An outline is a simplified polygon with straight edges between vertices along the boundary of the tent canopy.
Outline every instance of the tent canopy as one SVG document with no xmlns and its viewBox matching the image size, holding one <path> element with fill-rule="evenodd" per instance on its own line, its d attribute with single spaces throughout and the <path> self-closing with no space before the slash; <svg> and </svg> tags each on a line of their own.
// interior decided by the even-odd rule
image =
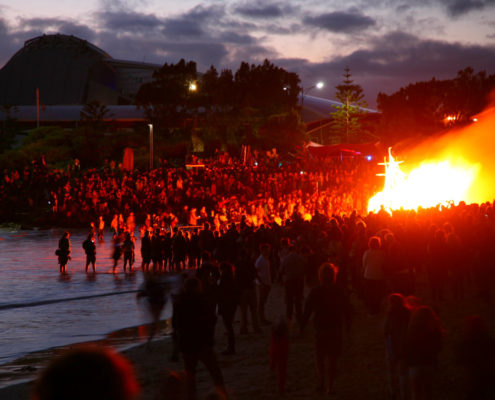
<svg viewBox="0 0 495 400">
<path fill-rule="evenodd" d="M 352 156 L 365 156 L 370 155 L 375 157 L 382 153 L 378 142 L 374 143 L 358 143 L 360 144 L 345 143 L 334 145 L 321 145 L 313 142 L 309 142 L 306 147 L 310 154 L 314 157 L 329 157 Z"/>
</svg>

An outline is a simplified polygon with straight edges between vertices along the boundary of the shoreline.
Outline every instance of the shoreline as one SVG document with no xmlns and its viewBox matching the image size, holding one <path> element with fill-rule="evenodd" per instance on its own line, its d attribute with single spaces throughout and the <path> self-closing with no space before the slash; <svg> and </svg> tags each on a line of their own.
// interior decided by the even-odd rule
<svg viewBox="0 0 495 400">
<path fill-rule="evenodd" d="M 57 346 L 28 353 L 4 364 L 0 364 L 0 395 L 5 390 L 9 391 L 9 387 L 28 384 L 34 380 L 38 374 L 53 357 L 74 347 L 93 344 L 111 347 L 120 353 L 124 353 L 135 347 L 138 347 L 146 343 L 147 337 L 147 325 L 138 325 L 117 330 L 106 335 L 100 339 L 88 341 L 78 342 L 62 346 Z M 154 341 L 162 340 L 167 341 L 169 326 L 169 319 L 160 321 L 160 336 L 154 339 Z"/>
<path fill-rule="evenodd" d="M 309 324 L 304 332 L 300 335 L 298 324 L 290 325 L 289 336 L 290 344 L 287 377 L 286 395 L 282 396 L 278 393 L 276 379 L 269 366 L 269 351 L 271 326 L 263 326 L 260 333 L 250 332 L 240 336 L 239 310 L 236 315 L 234 326 L 236 337 L 236 354 L 228 356 L 220 354 L 227 344 L 227 339 L 221 318 L 217 321 L 215 336 L 215 352 L 225 380 L 228 395 L 230 400 L 329 399 L 350 400 L 361 399 L 365 395 L 368 400 L 382 400 L 387 398 L 385 347 L 382 327 L 384 309 L 379 316 L 369 317 L 360 299 L 352 294 L 353 321 L 350 333 L 344 340 L 342 355 L 338 364 L 334 393 L 329 397 L 315 394 L 316 382 L 313 326 Z M 458 300 L 449 299 L 438 303 L 433 303 L 422 278 L 417 294 L 421 301 L 436 308 L 445 330 L 444 345 L 439 357 L 432 397 L 453 400 L 462 400 L 465 394 L 463 369 L 456 360 L 454 350 L 461 334 L 463 322 L 467 315 L 478 314 L 488 322 L 491 331 L 495 329 L 492 304 L 481 301 L 470 290 L 464 299 Z M 144 334 L 136 327 L 130 330 L 135 340 L 130 347 L 118 350 L 132 363 L 142 394 L 135 400 L 154 400 L 167 398 L 163 391 L 164 380 L 171 371 L 183 371 L 182 360 L 178 362 L 171 361 L 172 341 L 163 336 L 164 327 L 148 349 L 145 343 L 138 340 Z M 285 313 L 284 288 L 275 283 L 269 296 L 266 311 L 267 318 L 275 323 Z M 0 399 L 5 400 L 29 400 L 32 381 L 14 384 L 0 389 Z M 213 382 L 204 367 L 199 364 L 196 378 L 199 400 L 203 400 L 213 389 Z M 33 379 L 40 370 L 31 372 Z M 51 358 L 45 355 L 46 362 Z"/>
</svg>

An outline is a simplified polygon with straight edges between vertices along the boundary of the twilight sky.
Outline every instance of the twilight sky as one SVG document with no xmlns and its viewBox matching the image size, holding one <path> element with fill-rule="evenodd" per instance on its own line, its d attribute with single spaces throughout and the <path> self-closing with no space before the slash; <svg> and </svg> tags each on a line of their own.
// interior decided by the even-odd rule
<svg viewBox="0 0 495 400">
<path fill-rule="evenodd" d="M 402 86 L 422 80 L 453 78 L 460 69 L 471 66 L 477 71 L 485 70 L 490 74 L 495 74 L 495 0 L 202 0 L 0 0 L 0 66 L 4 65 L 26 40 L 45 33 L 71 34 L 92 42 L 115 58 L 156 63 L 176 62 L 181 58 L 197 62 L 199 72 L 213 65 L 219 70 L 226 68 L 237 69 L 241 61 L 258 64 L 267 58 L 277 65 L 299 74 L 304 88 L 310 88 L 320 79 L 327 85 L 320 93 L 314 88 L 310 94 L 334 99 L 335 87 L 341 80 L 344 67 L 349 66 L 355 82 L 363 87 L 368 103 L 374 108 L 377 92 L 393 93 Z"/>
</svg>

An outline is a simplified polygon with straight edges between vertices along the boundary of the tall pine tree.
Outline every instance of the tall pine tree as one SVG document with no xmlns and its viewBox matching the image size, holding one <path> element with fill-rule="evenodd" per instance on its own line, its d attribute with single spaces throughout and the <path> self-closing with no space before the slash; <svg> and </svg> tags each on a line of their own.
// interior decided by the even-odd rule
<svg viewBox="0 0 495 400">
<path fill-rule="evenodd" d="M 367 106 L 362 87 L 354 82 L 351 78 L 350 68 L 346 67 L 343 75 L 344 79 L 342 83 L 336 86 L 336 98 L 343 104 L 339 106 L 334 106 L 335 110 L 332 112 L 333 124 L 332 126 L 335 136 L 339 137 L 341 142 L 355 142 L 359 141 L 359 136 L 364 133 L 360 118 L 366 111 L 362 109 Z"/>
</svg>

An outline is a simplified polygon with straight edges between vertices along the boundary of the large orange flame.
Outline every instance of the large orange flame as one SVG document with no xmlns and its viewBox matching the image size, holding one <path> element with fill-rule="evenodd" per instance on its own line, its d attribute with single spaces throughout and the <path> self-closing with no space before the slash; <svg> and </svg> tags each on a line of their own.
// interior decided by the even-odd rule
<svg viewBox="0 0 495 400">
<path fill-rule="evenodd" d="M 395 160 L 389 148 L 389 159 L 384 161 L 385 171 L 385 180 L 384 189 L 369 200 L 368 211 L 378 212 L 382 207 L 388 212 L 399 209 L 413 209 L 434 207 L 438 205 L 448 206 L 452 203 L 456 204 L 469 198 L 469 190 L 475 179 L 480 169 L 479 164 L 471 164 L 461 158 L 429 161 L 424 162 L 407 174 L 400 169 L 401 162 Z"/>
<path fill-rule="evenodd" d="M 412 209 L 432 207 L 439 205 L 447 206 L 462 201 L 469 203 L 482 203 L 495 200 L 495 91 L 492 95 L 492 105 L 483 112 L 474 118 L 472 123 L 467 127 L 455 130 L 439 138 L 429 139 L 407 153 L 401 154 L 401 158 L 405 160 L 402 164 L 394 158 L 389 150 L 389 159 L 384 161 L 385 171 L 385 180 L 384 189 L 369 200 L 368 211 L 377 211 L 382 207 L 389 212 L 399 209 Z"/>
</svg>

